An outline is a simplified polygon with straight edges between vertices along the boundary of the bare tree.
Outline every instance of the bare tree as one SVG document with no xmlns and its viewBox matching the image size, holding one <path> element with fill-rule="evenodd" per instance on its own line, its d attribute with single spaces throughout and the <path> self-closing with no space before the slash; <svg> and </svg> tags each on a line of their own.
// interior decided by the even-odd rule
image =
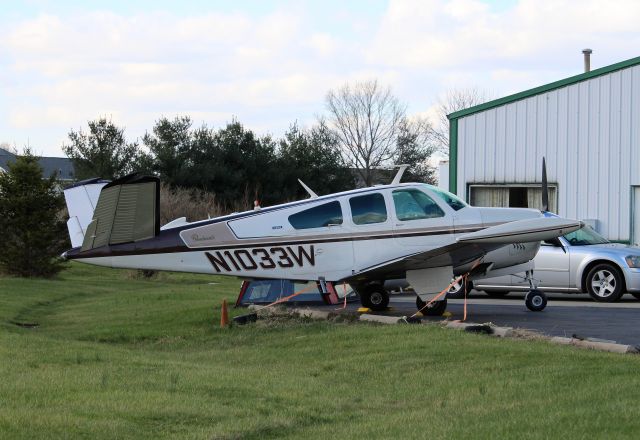
<svg viewBox="0 0 640 440">
<path fill-rule="evenodd" d="M 357 82 L 354 86 L 348 84 L 329 92 L 326 97 L 326 105 L 330 114 L 328 120 L 320 123 L 326 123 L 335 134 L 343 153 L 345 162 L 358 173 L 367 186 L 372 185 L 372 169 L 388 164 L 397 153 L 398 138 L 401 133 L 402 124 L 406 121 L 406 107 L 391 92 L 390 87 L 381 87 L 376 80 Z"/>
<path fill-rule="evenodd" d="M 436 110 L 436 123 L 433 129 L 433 137 L 436 147 L 443 153 L 448 154 L 449 144 L 449 121 L 446 115 L 486 102 L 492 98 L 489 92 L 474 87 L 463 89 L 451 89 L 438 99 Z"/>
</svg>

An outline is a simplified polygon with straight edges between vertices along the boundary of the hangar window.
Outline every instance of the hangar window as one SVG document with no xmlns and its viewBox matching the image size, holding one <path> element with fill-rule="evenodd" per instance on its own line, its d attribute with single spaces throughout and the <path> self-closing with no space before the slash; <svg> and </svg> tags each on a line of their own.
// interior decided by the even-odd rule
<svg viewBox="0 0 640 440">
<path fill-rule="evenodd" d="M 404 221 L 442 217 L 445 215 L 441 208 L 428 196 L 421 191 L 414 189 L 408 189 L 404 190 L 393 190 L 393 197 L 396 213 L 398 220 Z"/>
<path fill-rule="evenodd" d="M 349 201 L 354 224 L 361 225 L 385 222 L 387 219 L 387 212 L 383 195 L 379 193 L 375 193 L 356 197 L 352 197 Z"/>
<path fill-rule="evenodd" d="M 334 201 L 305 210 L 289 216 L 288 219 L 291 225 L 296 229 L 306 229 L 331 226 L 332 225 L 339 225 L 343 223 L 343 217 L 341 208 L 338 201 Z"/>
<path fill-rule="evenodd" d="M 542 209 L 542 192 L 540 184 L 488 185 L 479 185 L 471 184 L 469 187 L 469 201 L 472 206 L 489 207 L 518 207 L 538 209 Z M 557 186 L 552 184 L 549 187 L 549 210 L 552 212 L 557 212 Z"/>
</svg>

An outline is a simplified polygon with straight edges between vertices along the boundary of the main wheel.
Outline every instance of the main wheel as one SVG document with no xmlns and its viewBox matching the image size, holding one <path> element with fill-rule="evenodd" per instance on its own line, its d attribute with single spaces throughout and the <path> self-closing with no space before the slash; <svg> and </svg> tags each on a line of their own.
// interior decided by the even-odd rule
<svg viewBox="0 0 640 440">
<path fill-rule="evenodd" d="M 388 292 L 384 289 L 382 285 L 377 284 L 373 284 L 366 287 L 361 295 L 361 302 L 363 306 L 371 309 L 375 311 L 379 311 L 386 310 L 389 302 L 389 297 Z"/>
<path fill-rule="evenodd" d="M 546 296 L 542 291 L 533 289 L 528 292 L 525 297 L 525 304 L 528 309 L 532 311 L 541 311 L 545 308 L 547 304 L 547 300 Z"/>
<path fill-rule="evenodd" d="M 640 293 L 631 293 L 636 299 L 640 300 Z"/>
<path fill-rule="evenodd" d="M 509 291 L 488 290 L 487 290 L 484 291 L 489 297 L 494 298 L 501 298 L 509 294 Z"/>
<path fill-rule="evenodd" d="M 589 272 L 586 279 L 587 290 L 589 294 L 595 301 L 602 302 L 615 302 L 619 300 L 623 293 L 623 281 L 622 276 L 617 268 L 611 264 L 607 263 L 595 265 Z"/>
<path fill-rule="evenodd" d="M 429 306 L 425 308 L 427 303 L 422 300 L 418 295 L 416 298 L 416 307 L 423 315 L 428 316 L 441 316 L 446 310 L 447 304 L 447 300 L 445 299 L 441 301 L 436 301 Z"/>
<path fill-rule="evenodd" d="M 460 279 L 459 281 L 452 285 L 447 294 L 447 298 L 455 299 L 464 298 L 464 294 L 463 283 Z M 466 290 L 467 288 L 467 296 L 469 293 L 472 289 L 473 285 L 471 281 L 467 281 Z"/>
</svg>

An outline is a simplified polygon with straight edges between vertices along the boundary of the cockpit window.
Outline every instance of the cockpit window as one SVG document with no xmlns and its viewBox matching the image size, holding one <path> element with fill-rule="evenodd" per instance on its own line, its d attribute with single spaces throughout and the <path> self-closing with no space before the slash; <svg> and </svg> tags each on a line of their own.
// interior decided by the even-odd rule
<svg viewBox="0 0 640 440">
<path fill-rule="evenodd" d="M 305 210 L 289 216 L 288 219 L 291 225 L 296 229 L 306 229 L 322 227 L 326 227 L 332 225 L 339 225 L 343 223 L 343 217 L 341 208 L 338 201 L 334 201 Z"/>
<path fill-rule="evenodd" d="M 584 226 L 584 227 L 568 234 L 564 235 L 564 237 L 570 244 L 574 246 L 589 245 L 609 243 L 609 241 L 600 235 L 589 226 Z"/>
<path fill-rule="evenodd" d="M 453 194 L 431 185 L 425 185 L 428 189 L 434 193 L 440 198 L 446 202 L 451 208 L 457 211 L 464 208 L 468 206 L 465 202 Z"/>
<path fill-rule="evenodd" d="M 398 220 L 404 221 L 442 217 L 445 215 L 441 208 L 427 195 L 421 191 L 416 189 L 393 190 L 393 198 Z"/>
</svg>

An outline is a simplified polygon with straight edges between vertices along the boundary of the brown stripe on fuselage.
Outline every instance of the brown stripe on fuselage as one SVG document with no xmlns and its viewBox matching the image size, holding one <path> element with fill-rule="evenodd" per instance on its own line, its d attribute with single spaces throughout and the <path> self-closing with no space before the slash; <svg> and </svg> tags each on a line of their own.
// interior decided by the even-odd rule
<svg viewBox="0 0 640 440">
<path fill-rule="evenodd" d="M 170 234 L 171 230 L 162 231 L 158 237 L 137 242 L 106 246 L 81 252 L 78 248 L 72 250 L 67 253 L 67 259 L 93 258 L 115 256 L 144 255 L 166 253 L 173 253 L 247 248 L 325 243 L 350 241 L 379 240 L 425 236 L 448 235 L 478 231 L 500 223 L 483 225 L 468 225 L 450 228 L 417 228 L 401 232 L 393 231 L 382 233 L 371 232 L 366 235 L 349 233 L 328 235 L 300 236 L 294 239 L 290 236 L 279 239 L 275 237 L 268 237 L 269 241 L 257 239 L 239 239 L 231 243 L 205 247 L 191 248 L 185 245 L 178 235 L 180 231 Z"/>
</svg>

